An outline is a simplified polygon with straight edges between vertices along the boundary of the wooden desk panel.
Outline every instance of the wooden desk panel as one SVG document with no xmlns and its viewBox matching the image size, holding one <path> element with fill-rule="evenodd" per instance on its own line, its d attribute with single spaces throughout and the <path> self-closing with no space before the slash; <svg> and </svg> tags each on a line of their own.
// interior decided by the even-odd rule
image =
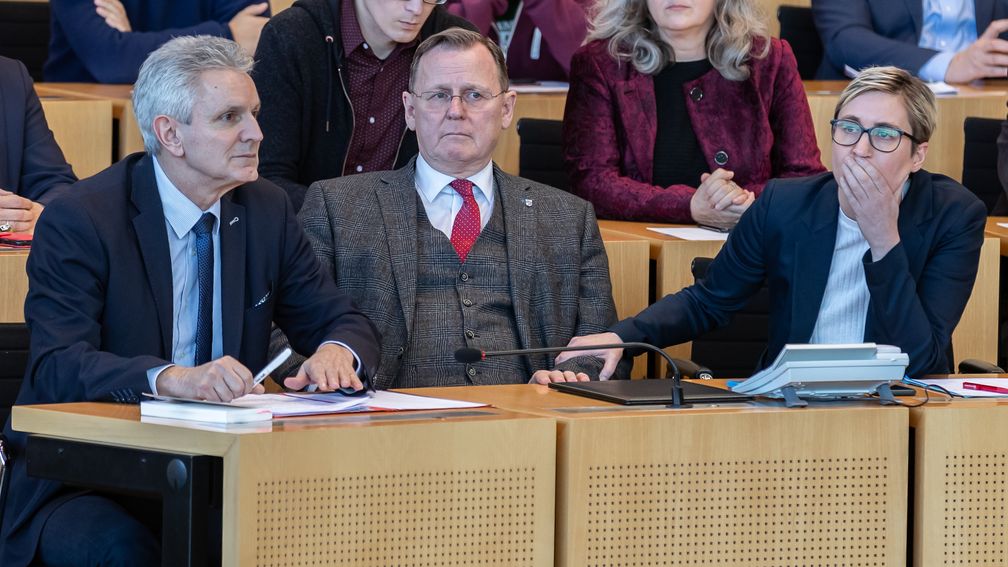
<svg viewBox="0 0 1008 567">
<path fill-rule="evenodd" d="M 118 122 L 117 130 L 119 143 L 119 151 L 113 157 L 116 161 L 132 153 L 143 151 L 143 142 L 132 106 L 132 85 L 116 84 L 70 83 L 44 82 L 35 84 L 36 91 L 40 97 L 69 97 L 93 100 L 105 100 L 110 102 L 112 106 L 112 118 Z"/>
<path fill-rule="evenodd" d="M 62 97 L 41 99 L 41 104 L 48 124 L 67 161 L 72 167 L 78 178 L 88 177 L 108 167 L 112 161 L 112 104 L 108 101 Z"/>
<path fill-rule="evenodd" d="M 649 292 L 649 243 L 645 239 L 602 230 L 602 237 L 608 258 L 613 298 L 619 320 L 635 315 L 648 306 Z M 634 360 L 632 378 L 642 378 L 646 376 L 646 361 L 642 356 Z"/>
<path fill-rule="evenodd" d="M 906 556 L 908 410 L 869 404 L 815 404 L 802 411 L 787 410 L 778 404 L 734 404 L 674 410 L 617 406 L 553 391 L 544 386 L 517 385 L 470 388 L 434 388 L 411 390 L 428 395 L 486 402 L 515 411 L 551 417 L 557 422 L 556 566 L 613 565 L 837 565 L 886 566 L 902 564 Z"/>
<path fill-rule="evenodd" d="M 323 557 L 328 564 L 380 566 L 409 562 L 416 565 L 548 566 L 554 563 L 555 425 L 552 420 L 491 409 L 457 411 L 328 416 L 290 419 L 242 426 L 179 426 L 166 419 L 140 423 L 138 406 L 81 403 L 50 406 L 20 406 L 13 409 L 13 428 L 35 434 L 116 445 L 223 456 L 223 565 L 314 565 Z"/>
<path fill-rule="evenodd" d="M 28 288 L 28 281 L 25 271 L 25 267 L 29 251 L 21 250 L 0 250 L 0 323 L 24 323 L 24 302 Z"/>
<path fill-rule="evenodd" d="M 514 175 L 518 175 L 519 169 L 519 155 L 520 141 L 517 129 L 517 123 L 522 118 L 536 118 L 562 120 L 566 101 L 566 92 L 560 93 L 519 93 L 518 95 L 512 123 L 502 134 L 493 155 L 494 162 L 503 170 Z"/>
<path fill-rule="evenodd" d="M 977 358 L 989 361 L 997 361 L 997 315 L 1000 274 L 998 252 L 1002 245 L 996 237 L 989 236 L 984 240 L 976 282 L 959 324 L 952 337 L 955 356 L 957 361 L 969 358 Z M 649 239 L 651 259 L 656 261 L 656 298 L 676 292 L 694 282 L 689 267 L 694 257 L 715 257 L 723 245 L 723 241 L 689 241 L 667 236 L 646 229 L 650 226 L 679 226 L 656 223 L 642 223 L 604 220 L 599 222 L 601 228 L 609 232 L 640 236 Z M 683 343 L 666 349 L 674 357 L 690 359 L 690 343 Z M 988 234 L 993 229 L 988 221 Z M 1004 230 L 1008 239 L 1008 229 Z"/>
<path fill-rule="evenodd" d="M 988 237 L 998 238 L 999 250 L 1001 256 L 1008 256 L 1008 228 L 1003 226 L 999 226 L 1001 223 L 1008 224 L 1008 217 L 988 217 L 985 229 L 985 232 Z"/>
<path fill-rule="evenodd" d="M 1008 402 L 993 400 L 933 401 L 910 411 L 910 424 L 915 430 L 913 501 L 913 566 L 920 567 L 959 565 L 1001 565 L 1008 556 L 1008 520 L 1005 515 L 1008 508 L 1008 447 Z"/>
</svg>

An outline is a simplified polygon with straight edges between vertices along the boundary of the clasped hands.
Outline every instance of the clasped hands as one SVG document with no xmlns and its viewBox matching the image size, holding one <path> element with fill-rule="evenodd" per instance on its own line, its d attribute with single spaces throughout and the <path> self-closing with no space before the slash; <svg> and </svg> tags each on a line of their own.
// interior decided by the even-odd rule
<svg viewBox="0 0 1008 567">
<path fill-rule="evenodd" d="M 196 367 L 173 366 L 166 369 L 159 375 L 156 382 L 157 390 L 160 394 L 175 397 L 211 401 L 227 402 L 250 393 L 261 394 L 265 390 L 261 384 L 252 387 L 253 373 L 238 361 L 230 356 L 225 356 Z M 296 376 L 287 378 L 284 382 L 285 387 L 299 390 L 310 384 L 315 384 L 320 391 L 334 391 L 340 388 L 362 389 L 363 385 L 355 370 L 355 359 L 353 353 L 343 346 L 332 343 L 326 343 L 319 347 L 315 354 L 306 360 Z"/>
<path fill-rule="evenodd" d="M 755 199 L 754 193 L 740 187 L 732 181 L 734 172 L 719 168 L 711 173 L 704 173 L 701 177 L 701 182 L 690 201 L 690 212 L 693 219 L 697 224 L 715 227 L 721 229 L 728 230 L 734 227 L 741 215 L 745 212 Z"/>
</svg>

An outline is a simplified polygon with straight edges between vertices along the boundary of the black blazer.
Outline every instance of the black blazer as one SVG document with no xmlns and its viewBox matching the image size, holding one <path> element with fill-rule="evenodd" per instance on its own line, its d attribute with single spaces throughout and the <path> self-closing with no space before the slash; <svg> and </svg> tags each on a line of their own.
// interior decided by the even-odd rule
<svg viewBox="0 0 1008 567">
<path fill-rule="evenodd" d="M 824 58 L 816 75 L 816 79 L 844 79 L 844 64 L 856 69 L 871 65 L 894 65 L 915 74 L 937 51 L 918 46 L 923 20 L 923 8 L 921 0 L 816 0 L 812 3 L 813 17 L 824 47 Z M 994 19 L 1008 18 L 1008 0 L 975 0 L 975 16 L 978 38 Z M 1001 34 L 1002 39 L 1008 38 L 1008 34 Z"/>
<path fill-rule="evenodd" d="M 31 331 L 31 360 L 16 404 L 106 400 L 134 401 L 149 388 L 146 370 L 170 362 L 173 318 L 171 269 L 165 219 L 155 183 L 152 158 L 136 153 L 80 184 L 43 212 L 28 263 L 29 291 L 26 303 L 27 322 Z M 233 356 L 254 372 L 265 366 L 272 321 L 285 331 L 296 351 L 311 353 L 325 340 L 340 340 L 355 350 L 366 369 L 374 369 L 379 357 L 378 336 L 371 323 L 320 269 L 285 193 L 269 181 L 260 180 L 236 188 L 221 200 L 221 290 L 224 354 Z M 23 459 L 16 459 L 6 511 L 0 565 L 23 565 L 31 558 L 39 532 L 61 486 L 56 483 L 27 478 Z M 9 422 L 5 430 L 16 456 L 23 448 L 25 435 L 11 431 Z"/>
<path fill-rule="evenodd" d="M 786 343 L 807 343 L 812 334 L 827 283 L 835 243 L 839 211 L 837 183 L 830 172 L 811 177 L 773 180 L 742 218 L 709 268 L 705 281 L 663 298 L 635 317 L 620 322 L 612 329 L 625 341 L 640 341 L 666 346 L 684 342 L 726 323 L 767 280 L 770 294 L 769 340 L 759 368 L 769 365 Z M 912 175 L 910 188 L 900 207 L 898 226 L 901 241 L 881 260 L 873 263 L 869 252 L 863 257 L 865 276 L 870 296 L 865 333 L 865 341 L 898 346 L 909 355 L 908 376 L 950 372 L 952 362 L 947 358 L 952 333 L 971 294 L 983 241 L 986 211 L 982 202 L 957 182 L 922 170 Z"/>
<path fill-rule="evenodd" d="M 77 180 L 47 125 L 39 99 L 34 90 L 32 82 L 23 64 L 16 60 L 0 57 L 0 141 L 0 188 L 45 205 Z"/>
</svg>

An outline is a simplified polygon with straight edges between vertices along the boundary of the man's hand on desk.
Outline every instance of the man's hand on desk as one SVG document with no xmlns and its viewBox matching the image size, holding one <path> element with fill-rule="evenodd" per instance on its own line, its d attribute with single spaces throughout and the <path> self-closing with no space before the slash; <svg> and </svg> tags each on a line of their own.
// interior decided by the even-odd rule
<svg viewBox="0 0 1008 567">
<path fill-rule="evenodd" d="M 10 232 L 33 233 L 37 221 L 44 208 L 41 204 L 35 202 L 0 188 L 0 225 L 8 228 L 2 232 Z"/>
<path fill-rule="evenodd" d="M 230 356 L 226 356 L 197 367 L 172 366 L 164 370 L 157 378 L 156 385 L 158 393 L 163 395 L 190 399 L 226 402 L 249 393 L 264 394 L 264 387 L 260 384 L 252 388 L 253 375 L 245 366 Z"/>
<path fill-rule="evenodd" d="M 977 79 L 990 78 L 1005 78 L 1008 73 L 1008 41 L 1002 40 L 998 36 L 1008 30 L 1008 19 L 993 20 L 981 36 L 967 48 L 955 54 L 949 64 L 945 74 L 945 81 L 951 83 L 967 83 Z"/>
<path fill-rule="evenodd" d="M 564 361 L 580 356 L 595 356 L 603 360 L 604 364 L 599 374 L 599 380 L 608 380 L 614 373 L 623 354 L 623 349 L 602 349 L 593 350 L 562 352 L 556 358 L 554 364 L 559 364 Z M 575 337 L 570 340 L 568 346 L 586 346 L 623 343 L 622 337 L 612 332 Z"/>
<path fill-rule="evenodd" d="M 589 375 L 581 372 L 575 373 L 571 371 L 551 370 L 538 370 L 532 376 L 530 383 L 537 384 L 548 384 L 552 382 L 567 382 L 590 381 Z"/>
<path fill-rule="evenodd" d="M 320 391 L 334 391 L 341 388 L 349 388 L 355 391 L 361 390 L 364 386 L 357 374 L 355 367 L 355 358 L 352 352 L 343 346 L 333 343 L 329 343 L 321 345 L 316 353 L 303 363 L 297 375 L 284 379 L 284 385 L 288 388 L 296 390 L 302 389 L 310 384 L 315 384 Z"/>
</svg>

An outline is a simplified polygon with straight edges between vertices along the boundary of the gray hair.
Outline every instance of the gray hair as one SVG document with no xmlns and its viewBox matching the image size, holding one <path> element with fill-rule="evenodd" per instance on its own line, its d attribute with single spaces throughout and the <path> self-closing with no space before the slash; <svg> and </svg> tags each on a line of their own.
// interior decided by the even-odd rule
<svg viewBox="0 0 1008 567">
<path fill-rule="evenodd" d="M 213 70 L 232 70 L 248 74 L 253 67 L 253 60 L 236 42 L 227 39 L 205 35 L 179 37 L 172 39 L 150 54 L 141 67 L 137 81 L 134 86 L 132 97 L 134 110 L 147 152 L 155 156 L 160 152 L 160 145 L 153 129 L 153 120 L 160 115 L 165 115 L 190 125 L 196 93 L 201 83 L 201 73 Z"/>
<path fill-rule="evenodd" d="M 505 92 L 509 87 L 509 80 L 505 57 L 500 47 L 494 42 L 481 34 L 462 28 L 452 27 L 431 36 L 421 42 L 415 51 L 410 71 L 408 87 L 411 93 L 415 88 L 416 77 L 422 57 L 431 51 L 439 47 L 454 51 L 464 51 L 480 44 L 488 49 L 494 60 L 501 89 Z"/>
<path fill-rule="evenodd" d="M 650 14 L 646 0 L 597 0 L 596 15 L 591 22 L 587 42 L 595 40 L 609 40 L 609 53 L 616 60 L 630 62 L 640 73 L 655 75 L 670 62 L 676 62 L 673 48 L 662 40 L 657 26 Z M 716 0 L 714 11 L 714 23 L 706 39 L 707 58 L 725 79 L 740 81 L 749 77 L 748 61 L 753 57 L 764 58 L 769 50 L 769 34 L 761 11 L 752 0 Z"/>
</svg>

